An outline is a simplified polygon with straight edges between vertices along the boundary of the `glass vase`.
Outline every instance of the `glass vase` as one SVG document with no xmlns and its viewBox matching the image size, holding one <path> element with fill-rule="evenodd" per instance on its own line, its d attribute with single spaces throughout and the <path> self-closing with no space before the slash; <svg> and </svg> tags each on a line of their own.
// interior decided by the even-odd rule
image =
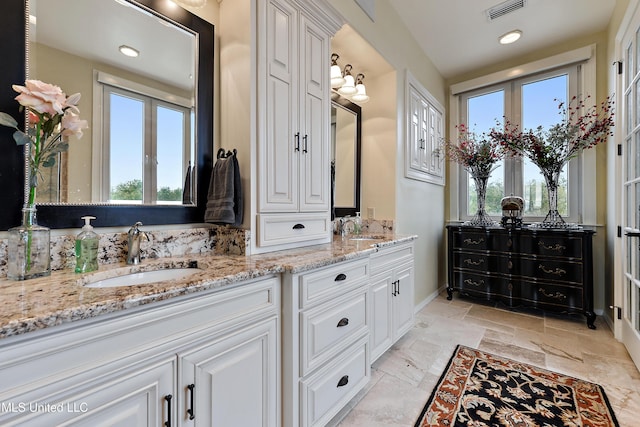
<svg viewBox="0 0 640 427">
<path fill-rule="evenodd" d="M 477 211 L 472 219 L 463 223 L 463 225 L 476 226 L 482 226 L 486 227 L 491 226 L 496 226 L 499 224 L 489 217 L 486 212 L 486 194 L 489 175 L 477 175 L 471 174 L 472 179 L 474 180 L 476 193 L 477 207 Z"/>
<path fill-rule="evenodd" d="M 29 206 L 22 209 L 22 222 L 20 226 L 9 229 L 8 248 L 8 262 L 7 277 L 12 280 L 24 280 L 38 277 L 49 276 L 51 272 L 50 265 L 50 229 L 37 224 L 37 212 L 35 206 Z"/>
<path fill-rule="evenodd" d="M 549 211 L 542 222 L 532 224 L 531 226 L 537 228 L 545 228 L 549 229 L 560 228 L 564 229 L 571 228 L 579 228 L 577 224 L 567 223 L 558 211 L 558 198 L 559 178 L 563 167 L 558 168 L 540 169 L 545 181 L 548 195 Z"/>
</svg>

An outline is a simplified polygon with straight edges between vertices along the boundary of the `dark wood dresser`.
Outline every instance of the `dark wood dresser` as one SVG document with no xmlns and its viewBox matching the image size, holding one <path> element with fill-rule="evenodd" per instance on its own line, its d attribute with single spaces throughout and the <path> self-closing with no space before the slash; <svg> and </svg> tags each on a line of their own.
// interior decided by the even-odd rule
<svg viewBox="0 0 640 427">
<path fill-rule="evenodd" d="M 585 314 L 589 328 L 595 329 L 594 323 L 596 316 L 593 310 L 593 282 L 592 239 L 594 231 L 585 229 L 573 230 L 516 229 L 473 227 L 458 225 L 448 225 L 448 300 L 452 299 L 453 291 L 484 300 L 502 302 L 510 307 L 524 306 L 553 311 Z"/>
</svg>

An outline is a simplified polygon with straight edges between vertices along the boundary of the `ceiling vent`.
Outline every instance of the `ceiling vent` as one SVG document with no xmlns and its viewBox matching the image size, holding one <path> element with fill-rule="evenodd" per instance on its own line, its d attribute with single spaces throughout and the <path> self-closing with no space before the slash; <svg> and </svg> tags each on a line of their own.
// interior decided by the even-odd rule
<svg viewBox="0 0 640 427">
<path fill-rule="evenodd" d="M 486 13 L 489 21 L 491 21 L 515 11 L 524 8 L 527 4 L 527 0 L 508 0 L 504 2 L 488 9 L 487 9 Z"/>
</svg>

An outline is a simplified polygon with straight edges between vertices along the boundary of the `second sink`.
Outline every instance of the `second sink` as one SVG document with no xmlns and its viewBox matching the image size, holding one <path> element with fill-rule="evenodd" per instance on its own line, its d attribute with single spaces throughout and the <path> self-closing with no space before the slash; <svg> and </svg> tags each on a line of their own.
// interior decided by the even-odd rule
<svg viewBox="0 0 640 427">
<path fill-rule="evenodd" d="M 191 268 L 186 267 L 182 268 L 168 268 L 149 271 L 137 272 L 125 274 L 118 276 L 91 282 L 84 285 L 85 287 L 96 288 L 104 288 L 124 286 L 131 286 L 147 284 L 162 281 L 181 278 L 201 271 L 203 271 L 197 268 Z"/>
</svg>

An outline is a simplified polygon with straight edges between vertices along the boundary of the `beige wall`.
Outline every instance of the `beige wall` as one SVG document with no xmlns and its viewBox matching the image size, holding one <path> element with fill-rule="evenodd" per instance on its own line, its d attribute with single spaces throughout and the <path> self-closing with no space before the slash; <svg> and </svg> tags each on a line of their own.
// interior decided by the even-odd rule
<svg viewBox="0 0 640 427">
<path fill-rule="evenodd" d="M 397 233 L 418 234 L 416 243 L 415 302 L 421 304 L 436 293 L 438 287 L 445 285 L 444 220 L 444 187 L 410 179 L 404 178 L 404 145 L 406 137 L 405 108 L 405 78 L 407 68 L 442 105 L 446 104 L 446 86 L 443 78 L 406 29 L 388 0 L 376 0 L 375 21 L 370 19 L 353 1 L 330 0 L 331 4 L 342 14 L 349 25 L 374 47 L 395 70 L 387 76 L 380 76 L 374 83 L 367 78 L 367 90 L 370 96 L 384 94 L 385 103 L 369 106 L 373 100 L 363 108 L 363 154 L 367 153 L 363 165 L 363 190 L 362 209 L 365 216 L 368 207 L 376 207 L 376 218 L 396 219 Z"/>
</svg>

